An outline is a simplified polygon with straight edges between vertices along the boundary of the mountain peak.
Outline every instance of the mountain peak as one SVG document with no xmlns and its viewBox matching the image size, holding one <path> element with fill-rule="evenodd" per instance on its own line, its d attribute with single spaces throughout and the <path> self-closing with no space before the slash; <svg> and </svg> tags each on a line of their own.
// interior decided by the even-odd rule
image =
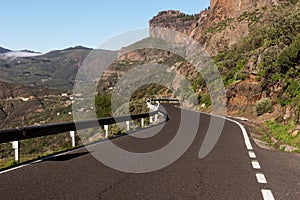
<svg viewBox="0 0 300 200">
<path fill-rule="evenodd" d="M 63 50 L 74 50 L 78 49 L 89 50 L 94 50 L 91 48 L 86 47 L 79 45 L 78 46 L 72 47 L 65 49 Z"/>
</svg>

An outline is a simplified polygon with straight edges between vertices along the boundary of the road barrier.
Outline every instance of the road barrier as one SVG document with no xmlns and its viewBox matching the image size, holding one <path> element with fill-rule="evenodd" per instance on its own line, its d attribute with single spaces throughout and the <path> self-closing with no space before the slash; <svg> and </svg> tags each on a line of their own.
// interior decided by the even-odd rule
<svg viewBox="0 0 300 200">
<path fill-rule="evenodd" d="M 129 130 L 130 121 L 140 119 L 142 119 L 142 127 L 144 127 L 144 118 L 153 118 L 153 115 L 156 120 L 159 113 L 164 117 L 164 121 L 168 120 L 167 114 L 160 110 L 156 110 L 156 111 L 148 113 L 139 114 L 114 117 L 104 118 L 99 119 L 82 121 L 61 123 L 51 124 L 45 125 L 24 127 L 4 130 L 0 130 L 0 144 L 3 143 L 12 142 L 13 149 L 15 150 L 15 160 L 17 161 L 19 160 L 18 155 L 19 145 L 19 141 L 27 139 L 35 138 L 69 132 L 72 139 L 72 146 L 74 147 L 76 146 L 75 141 L 75 130 L 82 130 L 95 127 L 95 125 L 103 126 L 105 131 L 105 137 L 108 138 L 108 125 L 124 122 L 126 122 L 127 126 L 127 132 Z M 157 120 L 154 121 L 156 124 Z"/>
</svg>

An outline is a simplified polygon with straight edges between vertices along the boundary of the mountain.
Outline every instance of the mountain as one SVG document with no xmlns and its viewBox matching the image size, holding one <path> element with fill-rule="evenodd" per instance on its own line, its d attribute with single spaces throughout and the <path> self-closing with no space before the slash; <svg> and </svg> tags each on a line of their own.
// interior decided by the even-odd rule
<svg viewBox="0 0 300 200">
<path fill-rule="evenodd" d="M 219 69 L 226 88 L 228 115 L 237 116 L 245 116 L 261 126 L 267 128 L 264 134 L 272 144 L 277 140 L 300 147 L 300 137 L 297 131 L 300 127 L 300 26 L 300 3 L 296 0 L 241 0 L 237 1 L 219 0 L 210 0 L 210 8 L 194 15 L 187 15 L 178 11 L 163 11 L 149 21 L 150 28 L 156 27 L 167 28 L 178 31 L 187 35 L 200 43 L 205 50 L 211 55 Z M 161 31 L 150 31 L 151 36 L 157 38 L 172 38 Z M 200 98 L 201 104 L 205 102 Z M 207 93 L 207 89 L 201 91 Z M 199 81 L 198 85 L 204 84 Z M 187 66 L 185 71 L 189 71 Z"/>
<path fill-rule="evenodd" d="M 8 56 L 10 55 L 14 55 L 14 59 L 10 59 L 0 60 L 0 80 L 6 82 L 17 83 L 25 85 L 40 87 L 44 87 L 67 90 L 71 90 L 73 86 L 78 69 L 81 65 L 86 56 L 90 53 L 92 49 L 87 48 L 78 46 L 79 47 L 70 48 L 62 50 L 57 50 L 44 54 L 40 54 L 26 51 L 18 52 L 7 52 Z"/>
<path fill-rule="evenodd" d="M 62 99 L 60 95 L 61 91 L 51 89 L 43 88 L 38 88 L 16 84 L 12 83 L 0 82 L 0 129 L 9 128 L 18 126 L 29 125 L 33 125 L 34 123 L 38 123 L 42 120 L 46 121 L 47 118 L 42 119 L 34 118 L 36 119 L 31 119 L 32 116 L 40 115 L 44 113 L 48 113 L 48 116 L 54 117 L 54 114 L 50 114 L 49 110 L 54 110 L 55 107 L 63 102 L 59 103 Z M 59 109 L 61 113 L 63 110 L 63 105 Z"/>
<path fill-rule="evenodd" d="M 10 50 L 0 47 L 0 54 L 10 52 L 12 50 Z"/>
<path fill-rule="evenodd" d="M 211 7 L 197 14 L 189 15 L 172 10 L 160 12 L 149 21 L 150 31 L 151 37 L 125 48 L 120 52 L 132 49 L 140 43 L 152 43 L 154 38 L 160 38 L 164 39 L 170 37 L 163 32 L 151 31 L 153 27 L 168 28 L 185 34 L 199 42 L 202 46 L 211 56 L 218 68 L 226 88 L 226 94 L 227 114 L 231 116 L 245 116 L 261 127 L 267 126 L 271 131 L 274 127 L 269 126 L 274 122 L 277 129 L 283 125 L 288 127 L 283 136 L 267 136 L 268 140 L 288 138 L 285 143 L 300 147 L 300 136 L 296 134 L 291 135 L 288 131 L 294 133 L 300 123 L 300 41 L 300 9 L 300 3 L 296 0 L 241 0 L 237 1 L 219 0 L 211 0 Z M 35 90 L 42 88 L 60 89 L 65 91 L 73 88 L 77 71 L 86 57 L 93 50 L 80 46 L 66 49 L 53 51 L 42 55 L 31 57 L 18 57 L 14 59 L 4 61 L 0 59 L 0 80 L 6 83 L 26 85 L 23 90 L 29 86 Z M 198 98 L 202 111 L 211 112 L 211 103 L 209 93 L 202 76 L 187 62 L 179 56 L 161 50 L 148 48 L 128 52 L 118 58 L 103 75 L 98 85 L 98 93 L 106 95 L 111 93 L 119 79 L 127 71 L 137 66 L 151 63 L 167 65 L 176 70 L 189 80 Z M 152 86 L 143 87 L 136 91 L 132 98 L 140 99 L 154 94 L 171 95 L 164 87 Z M 10 115 L 5 111 L 10 109 L 9 105 L 0 116 Z M 19 119 L 25 114 L 11 115 Z M 11 97 L 5 98 L 5 103 L 9 102 Z M 35 109 L 40 110 L 39 105 Z"/>
</svg>

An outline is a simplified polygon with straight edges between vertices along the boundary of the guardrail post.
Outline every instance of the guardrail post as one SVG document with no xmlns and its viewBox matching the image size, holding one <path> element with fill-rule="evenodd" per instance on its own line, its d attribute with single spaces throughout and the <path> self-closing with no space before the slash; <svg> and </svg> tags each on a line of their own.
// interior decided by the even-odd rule
<svg viewBox="0 0 300 200">
<path fill-rule="evenodd" d="M 151 124 L 152 122 L 153 124 L 153 117 L 151 115 L 149 120 Z"/>
<path fill-rule="evenodd" d="M 130 129 L 130 121 L 126 121 L 127 131 L 131 130 Z"/>
<path fill-rule="evenodd" d="M 145 127 L 144 126 L 145 119 L 143 117 L 141 120 L 141 127 Z"/>
<path fill-rule="evenodd" d="M 158 123 L 158 114 L 156 114 L 155 117 L 155 123 Z"/>
<path fill-rule="evenodd" d="M 75 147 L 76 146 L 75 137 L 75 131 L 70 131 L 70 135 L 72 142 L 72 147 Z"/>
<path fill-rule="evenodd" d="M 108 125 L 104 125 L 105 134 L 105 138 L 108 138 L 108 132 L 109 126 Z"/>
<path fill-rule="evenodd" d="M 13 141 L 12 143 L 12 147 L 15 151 L 15 161 L 18 162 L 19 162 L 19 141 Z"/>
</svg>

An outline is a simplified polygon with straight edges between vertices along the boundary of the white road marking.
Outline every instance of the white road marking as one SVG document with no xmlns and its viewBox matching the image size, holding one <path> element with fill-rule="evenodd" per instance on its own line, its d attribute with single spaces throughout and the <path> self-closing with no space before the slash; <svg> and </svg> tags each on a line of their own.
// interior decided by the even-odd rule
<svg viewBox="0 0 300 200">
<path fill-rule="evenodd" d="M 273 195 L 271 190 L 267 190 L 263 189 L 264 190 L 261 190 L 263 197 L 264 200 L 275 200 L 274 196 Z"/>
<path fill-rule="evenodd" d="M 256 157 L 256 154 L 252 151 L 249 151 L 249 157 L 253 159 L 257 158 Z"/>
<path fill-rule="evenodd" d="M 236 124 L 241 128 L 243 135 L 246 146 L 248 150 L 253 150 L 253 148 L 250 141 L 249 137 L 245 128 L 243 125 L 236 121 L 226 118 L 226 120 L 230 121 Z"/>
<path fill-rule="evenodd" d="M 54 155 L 49 156 L 38 160 L 35 160 L 26 164 L 23 164 L 19 166 L 15 167 L 2 171 L 0 171 L 0 174 L 3 174 L 13 171 L 20 169 L 24 167 L 26 167 L 30 165 L 40 163 L 40 162 L 48 160 L 55 157 L 65 155 L 69 153 L 75 152 L 76 151 L 81 150 L 85 148 L 85 145 L 84 147 L 76 148 L 78 149 L 73 149 L 69 151 L 61 153 Z M 93 145 L 97 145 L 95 144 L 91 144 L 91 146 Z"/>
<path fill-rule="evenodd" d="M 12 171 L 16 170 L 29 165 L 30 164 L 28 164 L 19 166 L 9 169 L 5 170 L 0 172 L 0 174 L 2 174 Z"/>
<path fill-rule="evenodd" d="M 258 161 L 252 161 L 252 167 L 255 169 L 261 169 L 261 167 Z"/>
<path fill-rule="evenodd" d="M 257 173 L 256 176 L 258 183 L 265 184 L 267 184 L 267 181 L 264 175 L 265 174 L 259 173 Z"/>
<path fill-rule="evenodd" d="M 249 151 L 249 157 L 252 159 L 256 159 L 256 155 L 254 151 L 253 147 L 251 144 L 250 139 L 246 130 L 244 126 L 240 123 L 234 120 L 221 116 L 214 115 L 192 110 L 178 107 L 178 108 L 191 111 L 205 114 L 210 115 L 216 117 L 222 118 L 236 124 L 241 128 L 243 135 L 246 147 Z M 263 196 L 263 199 L 266 200 L 275 200 L 271 190 L 262 189 L 261 191 Z M 258 183 L 267 184 L 267 181 L 263 173 L 257 173 L 256 176 Z M 252 164 L 253 168 L 256 169 L 261 169 L 260 165 L 258 161 L 253 161 Z M 177 107 L 176 105 L 175 107 Z"/>
<path fill-rule="evenodd" d="M 252 158 L 256 158 L 256 156 L 254 152 L 253 153 L 253 148 L 252 146 L 246 130 L 243 125 L 236 121 L 229 119 L 228 118 L 215 115 L 211 115 L 213 116 L 223 118 L 236 124 L 241 128 L 246 146 L 249 151 L 249 157 Z M 75 149 L 70 151 L 55 155 L 50 156 L 39 160 L 33 161 L 27 164 L 25 164 L 9 169 L 2 171 L 0 171 L 0 174 L 3 174 L 12 171 L 28 166 L 32 164 L 38 163 L 52 158 L 55 157 L 63 155 L 76 151 L 86 148 L 86 146 Z M 275 200 L 271 190 L 262 189 L 261 191 L 263 196 L 263 199 L 266 200 Z M 258 183 L 266 184 L 267 182 L 266 178 L 265 178 L 264 174 L 260 173 L 257 173 L 256 176 Z M 257 169 L 256 168 L 260 169 L 260 166 L 258 161 L 253 161 L 252 164 L 253 168 Z M 96 143 L 97 144 L 86 145 L 89 146 L 93 146 L 98 144 Z M 192 111 L 194 110 L 187 109 L 185 110 L 189 110 Z M 195 112 L 197 112 L 198 111 L 193 111 Z"/>
</svg>

